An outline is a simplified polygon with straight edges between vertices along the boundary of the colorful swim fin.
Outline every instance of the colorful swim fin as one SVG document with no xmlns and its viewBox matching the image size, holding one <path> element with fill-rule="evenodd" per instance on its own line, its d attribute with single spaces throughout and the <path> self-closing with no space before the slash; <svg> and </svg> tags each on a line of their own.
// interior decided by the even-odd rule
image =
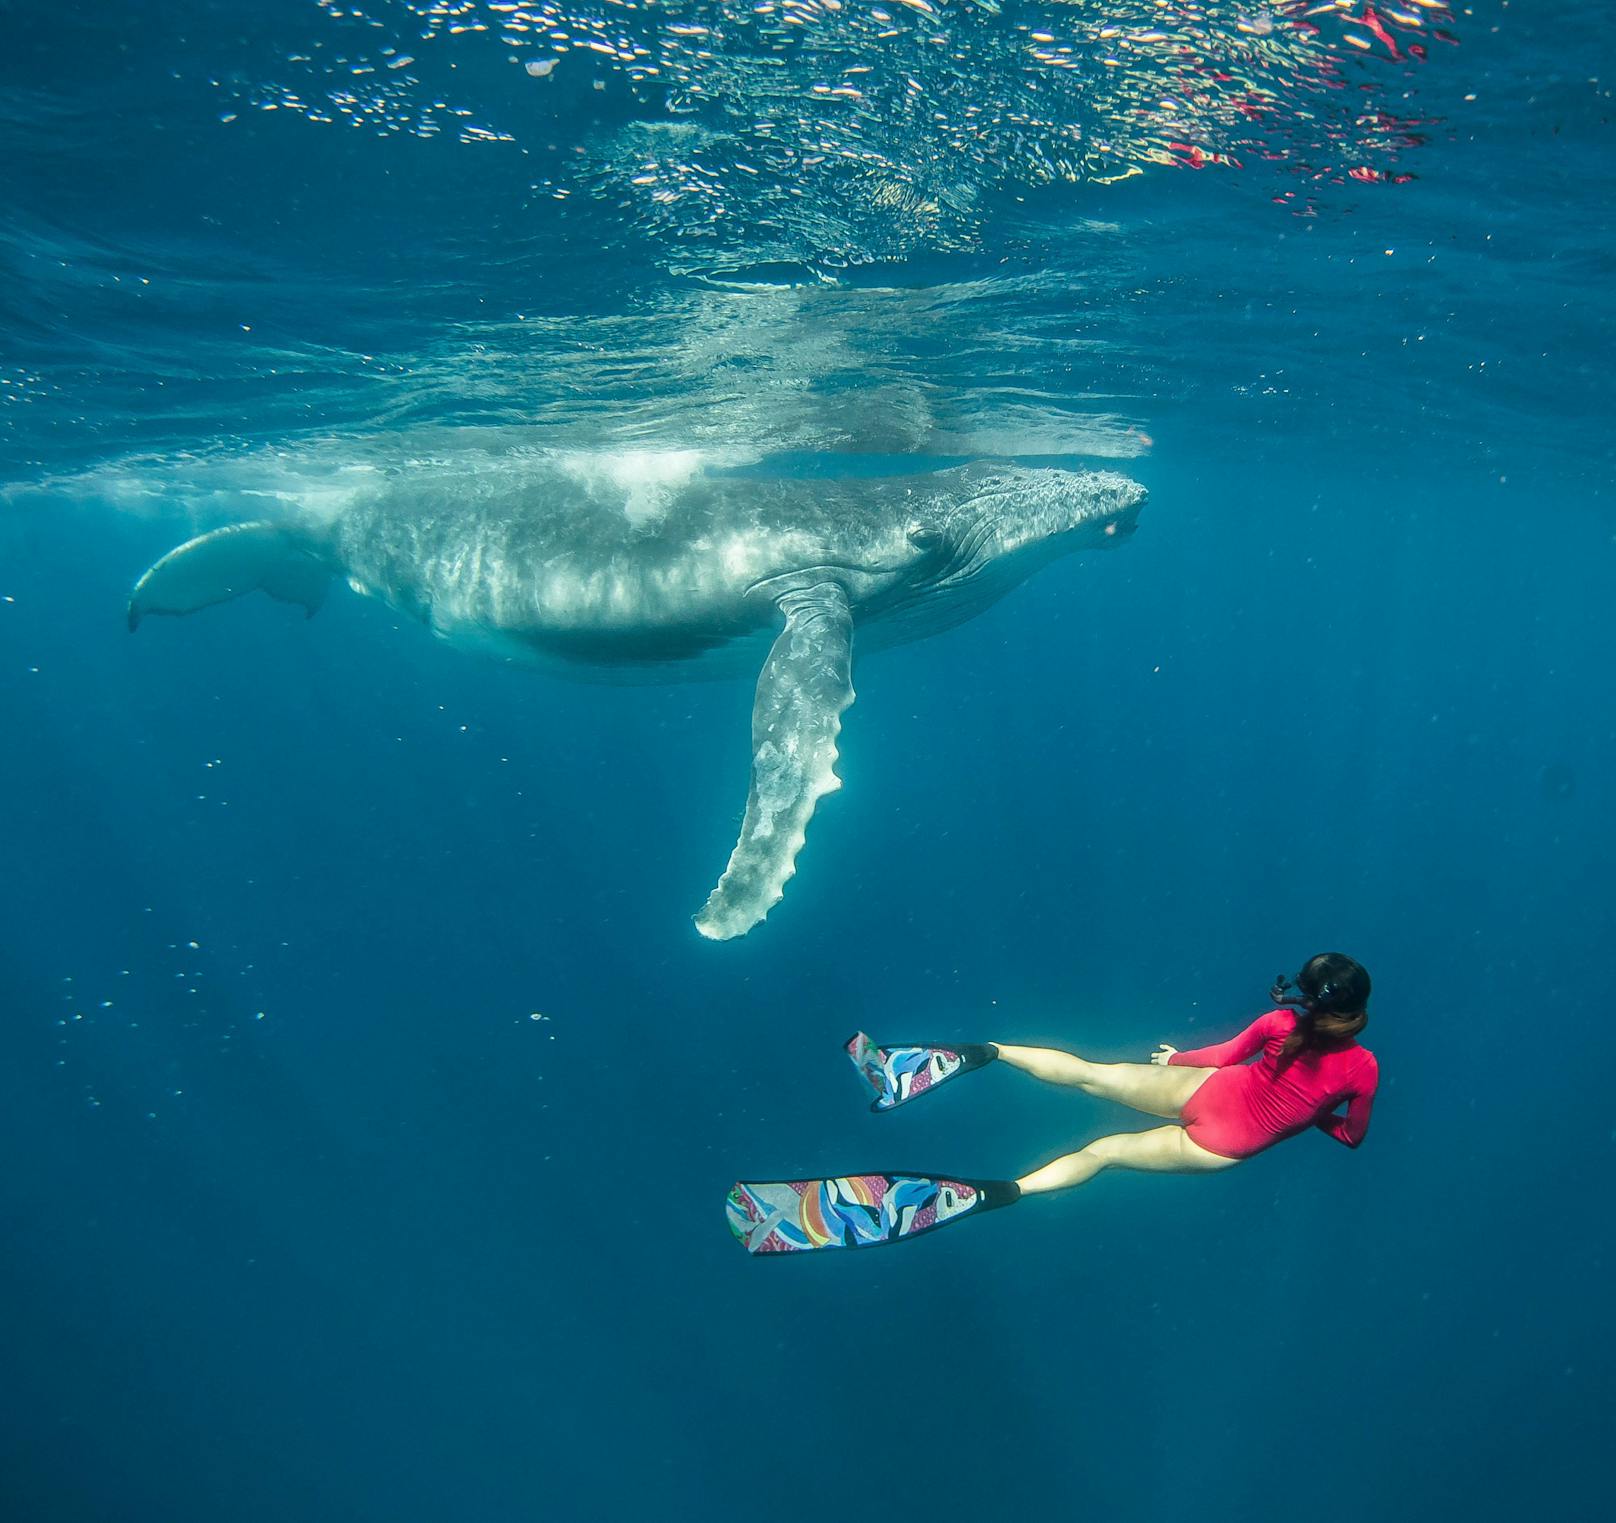
<svg viewBox="0 0 1616 1523">
<path fill-rule="evenodd" d="M 873 1087 L 876 1097 L 869 1108 L 876 1112 L 886 1111 L 926 1093 L 948 1079 L 984 1066 L 999 1055 L 993 1044 L 967 1044 L 953 1047 L 927 1044 L 878 1047 L 860 1031 L 844 1044 L 849 1058 Z"/>
<path fill-rule="evenodd" d="M 727 1198 L 727 1217 L 732 1234 L 753 1255 L 887 1244 L 911 1238 L 962 1218 L 1013 1204 L 1022 1193 L 1015 1181 L 971 1181 L 908 1173 L 876 1173 L 824 1179 L 735 1184 Z"/>
</svg>

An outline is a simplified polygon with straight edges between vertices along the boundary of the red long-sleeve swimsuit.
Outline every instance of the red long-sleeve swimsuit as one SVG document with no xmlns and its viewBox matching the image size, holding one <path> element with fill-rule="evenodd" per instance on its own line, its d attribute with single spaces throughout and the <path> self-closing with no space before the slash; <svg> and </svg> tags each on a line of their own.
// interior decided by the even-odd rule
<svg viewBox="0 0 1616 1523">
<path fill-rule="evenodd" d="M 1231 1041 L 1171 1055 L 1172 1065 L 1215 1068 L 1182 1109 L 1181 1118 L 1191 1139 L 1208 1150 L 1230 1158 L 1245 1158 L 1314 1125 L 1349 1147 L 1357 1147 L 1367 1130 L 1378 1082 L 1378 1066 L 1373 1053 L 1355 1043 L 1327 1050 L 1298 1052 L 1281 1065 L 1280 1050 L 1297 1023 L 1293 1011 L 1278 1009 L 1265 1013 Z M 1334 1112 L 1344 1101 L 1348 1108 L 1344 1116 Z M 1245 1062 L 1261 1049 L 1262 1055 L 1256 1063 Z"/>
</svg>

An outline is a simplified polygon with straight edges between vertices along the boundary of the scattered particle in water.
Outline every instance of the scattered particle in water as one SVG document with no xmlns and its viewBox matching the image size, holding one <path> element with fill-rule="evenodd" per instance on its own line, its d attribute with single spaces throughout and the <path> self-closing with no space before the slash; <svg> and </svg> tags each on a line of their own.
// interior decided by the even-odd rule
<svg viewBox="0 0 1616 1523">
<path fill-rule="evenodd" d="M 1577 785 L 1577 777 L 1574 769 L 1564 763 L 1552 763 L 1544 766 L 1540 771 L 1538 777 L 1540 792 L 1544 798 L 1558 801 L 1567 800 L 1575 796 Z"/>
</svg>

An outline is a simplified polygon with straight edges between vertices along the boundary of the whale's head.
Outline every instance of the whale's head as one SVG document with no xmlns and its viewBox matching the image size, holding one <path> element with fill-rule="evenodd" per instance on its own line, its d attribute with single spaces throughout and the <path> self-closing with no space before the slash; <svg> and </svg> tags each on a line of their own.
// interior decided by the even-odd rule
<svg viewBox="0 0 1616 1523">
<path fill-rule="evenodd" d="M 1133 533 L 1148 491 L 1120 473 L 1027 467 L 985 460 L 948 472 L 947 501 L 933 521 L 917 523 L 911 537 L 917 545 L 934 547 L 942 562 L 934 584 L 941 590 L 964 589 L 980 582 L 1017 582 L 1051 558 L 1076 550 L 1107 548 L 1120 543 Z"/>
</svg>

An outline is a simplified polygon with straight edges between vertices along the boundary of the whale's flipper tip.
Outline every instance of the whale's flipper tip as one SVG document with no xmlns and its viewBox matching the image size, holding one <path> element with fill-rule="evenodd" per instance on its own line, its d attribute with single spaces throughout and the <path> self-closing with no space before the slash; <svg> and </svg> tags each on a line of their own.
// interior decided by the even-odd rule
<svg viewBox="0 0 1616 1523">
<path fill-rule="evenodd" d="M 737 933 L 725 929 L 719 921 L 711 912 L 710 900 L 709 905 L 691 919 L 698 933 L 705 939 L 715 941 L 730 939 Z"/>
<path fill-rule="evenodd" d="M 723 929 L 715 919 L 703 912 L 693 917 L 693 923 L 698 933 L 705 939 L 715 941 L 731 939 L 738 933 Z"/>
<path fill-rule="evenodd" d="M 705 907 L 692 919 L 696 929 L 703 938 L 713 941 L 726 941 L 741 937 L 763 922 L 769 912 L 783 897 L 783 891 L 775 891 L 772 896 L 760 900 L 748 897 L 731 883 L 729 887 L 722 881 L 709 897 Z M 791 870 L 788 866 L 785 876 L 789 877 Z"/>
<path fill-rule="evenodd" d="M 127 623 L 133 633 L 147 614 L 185 615 L 259 589 L 278 600 L 301 605 L 311 618 L 323 603 L 332 574 L 330 566 L 299 534 L 278 524 L 261 522 L 227 526 L 193 538 L 160 558 L 137 582 L 128 601 Z"/>
</svg>

